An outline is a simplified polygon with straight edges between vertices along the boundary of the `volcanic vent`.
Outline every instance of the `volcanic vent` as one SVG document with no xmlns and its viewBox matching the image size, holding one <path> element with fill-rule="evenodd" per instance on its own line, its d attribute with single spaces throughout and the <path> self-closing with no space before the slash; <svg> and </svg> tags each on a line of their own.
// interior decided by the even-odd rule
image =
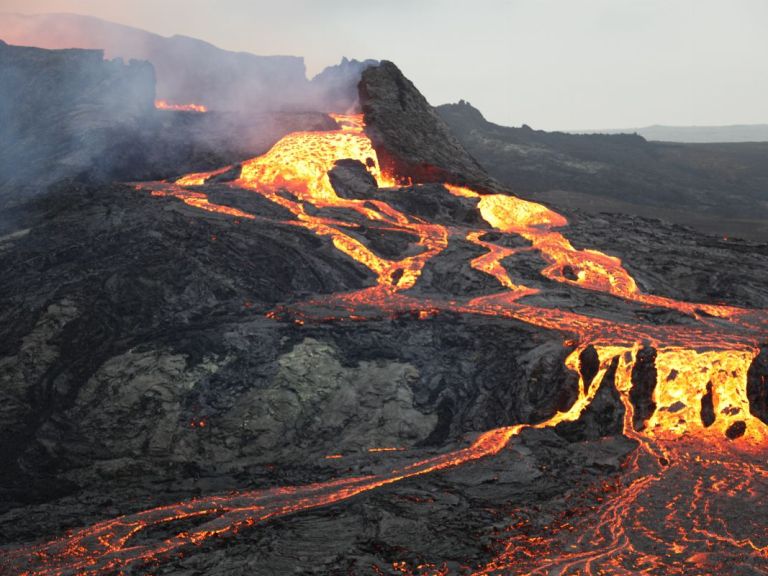
<svg viewBox="0 0 768 576">
<path fill-rule="evenodd" d="M 569 241 L 569 219 L 548 207 L 518 198 L 488 177 L 399 70 L 387 61 L 364 72 L 359 86 L 362 115 L 333 115 L 335 130 L 290 133 L 264 154 L 237 165 L 103 193 L 131 224 L 124 231 L 162 272 L 169 258 L 190 275 L 158 283 L 141 274 L 135 279 L 94 243 L 87 270 L 107 268 L 102 278 L 80 273 L 32 325 L 25 344 L 48 352 L 55 383 L 25 372 L 20 397 L 47 381 L 49 420 L 34 419 L 20 407 L 14 417 L 31 433 L 13 449 L 26 470 L 53 468 L 66 475 L 92 522 L 46 541 L 15 546 L 4 556 L 3 569 L 34 574 L 107 573 L 167 564 L 185 569 L 284 572 L 299 562 L 326 572 L 418 574 L 435 573 L 707 573 L 726 570 L 748 573 L 765 563 L 768 545 L 764 528 L 766 417 L 766 311 L 728 304 L 688 301 L 643 290 L 619 257 Z M 106 317 L 121 337 L 97 344 L 85 365 L 61 365 L 57 334 L 91 334 Z M 151 487 L 186 474 L 203 479 L 190 485 L 200 496 L 190 499 L 173 490 L 143 506 Z M 98 509 L 98 478 L 108 478 L 122 498 L 113 516 Z M 139 309 L 132 317 L 116 296 L 94 297 L 94 283 L 108 287 L 121 283 Z M 658 237 L 663 244 L 681 233 L 644 220 L 632 225 Z M 152 413 L 152 423 L 137 421 L 127 440 L 121 422 Z M 55 263 L 50 274 L 69 275 L 85 265 Z M 41 249 L 31 238 L 18 252 L 20 258 Z M 151 228 L 129 216 L 137 210 L 147 211 Z M 84 200 L 93 222 L 108 217 Z M 132 467 L 142 470 L 143 482 L 127 478 Z M 263 533 L 279 534 L 270 552 Z M 337 530 L 340 544 L 328 543 L 327 530 Z M 287 541 L 302 553 L 287 554 L 280 544 Z M 95 297 L 99 313 L 83 309 Z M 6 369 L 23 371 L 19 360 Z"/>
</svg>

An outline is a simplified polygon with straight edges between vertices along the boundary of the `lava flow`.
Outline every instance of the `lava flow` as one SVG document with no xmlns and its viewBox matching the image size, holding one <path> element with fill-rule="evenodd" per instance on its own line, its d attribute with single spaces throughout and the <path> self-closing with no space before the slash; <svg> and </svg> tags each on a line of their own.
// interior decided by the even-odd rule
<svg viewBox="0 0 768 576">
<path fill-rule="evenodd" d="M 26 574 L 101 573 L 163 559 L 194 544 L 277 517 L 338 502 L 379 487 L 497 454 L 524 426 L 547 427 L 578 419 L 595 397 L 603 381 L 611 380 L 625 407 L 624 433 L 640 443 L 618 485 L 586 514 L 561 522 L 544 537 L 533 538 L 511 530 L 498 557 L 474 570 L 479 574 L 706 573 L 768 562 L 768 536 L 760 520 L 765 514 L 768 479 L 765 456 L 768 428 L 752 411 L 747 390 L 750 368 L 760 349 L 768 321 L 767 313 L 719 305 L 684 302 L 643 293 L 618 258 L 597 251 L 575 249 L 560 231 L 568 220 L 544 206 L 504 194 L 481 194 L 468 188 L 446 185 L 447 191 L 475 203 L 482 217 L 498 234 L 525 238 L 531 245 L 512 249 L 488 239 L 489 229 L 443 226 L 410 216 L 380 199 L 350 199 L 337 196 L 327 174 L 339 159 L 361 160 L 381 186 L 394 186 L 395 178 L 380 171 L 376 152 L 364 132 L 362 116 L 337 116 L 338 130 L 323 132 L 299 132 L 284 137 L 267 153 L 244 163 L 239 178 L 228 186 L 249 190 L 287 209 L 296 219 L 286 222 L 330 238 L 336 248 L 376 274 L 376 285 L 362 290 L 315 299 L 290 310 L 276 310 L 269 315 L 279 319 L 284 313 L 299 321 L 312 321 L 320 308 L 332 318 L 365 319 L 370 311 L 428 317 L 443 311 L 504 317 L 562 332 L 577 341 L 565 364 L 580 376 L 579 394 L 573 405 L 543 422 L 499 428 L 481 434 L 470 446 L 373 475 L 345 478 L 323 483 L 204 497 L 100 522 L 47 543 L 10 551 L 5 563 Z M 624 300 L 639 306 L 668 308 L 691 320 L 677 326 L 623 322 L 525 303 L 541 291 L 514 281 L 501 261 L 523 251 L 536 251 L 548 263 L 541 273 L 547 279 Z M 447 247 L 451 239 L 465 239 L 486 251 L 469 264 L 499 281 L 499 292 L 489 296 L 448 300 L 419 298 L 411 293 L 428 261 Z M 255 218 L 254 214 L 212 203 L 202 191 L 187 190 L 227 171 L 231 168 L 189 175 L 174 182 L 138 186 L 158 195 L 174 196 L 194 207 L 236 217 Z M 388 259 L 376 254 L 354 234 L 359 224 L 348 216 L 410 235 L 415 246 L 401 259 Z M 132 538 L 146 529 L 189 518 L 204 519 L 202 524 L 158 542 L 138 544 Z M 729 506 L 755 512 L 736 523 L 718 513 Z M 598 356 L 591 378 L 585 379 L 584 354 L 589 346 Z M 371 448 L 371 452 L 397 451 L 397 448 Z"/>
<path fill-rule="evenodd" d="M 155 100 L 155 108 L 159 110 L 179 111 L 183 112 L 204 113 L 208 111 L 208 108 L 204 105 L 192 103 L 183 104 L 171 103 L 162 99 Z"/>
</svg>

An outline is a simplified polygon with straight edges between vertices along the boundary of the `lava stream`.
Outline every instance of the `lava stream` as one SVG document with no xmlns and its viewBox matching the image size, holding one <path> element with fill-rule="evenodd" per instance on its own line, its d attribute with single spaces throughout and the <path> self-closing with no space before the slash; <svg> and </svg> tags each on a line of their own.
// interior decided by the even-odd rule
<svg viewBox="0 0 768 576">
<path fill-rule="evenodd" d="M 191 103 L 185 104 L 181 104 L 171 103 L 162 99 L 155 100 L 155 107 L 159 110 L 164 110 L 188 112 L 200 113 L 204 113 L 208 111 L 208 109 L 205 105 Z"/>
<path fill-rule="evenodd" d="M 484 238 L 488 230 L 454 230 L 407 215 L 383 201 L 340 198 L 327 178 L 336 161 L 347 158 L 360 160 L 382 186 L 394 185 L 395 178 L 380 171 L 376 152 L 365 134 L 362 116 L 335 116 L 339 130 L 288 134 L 264 155 L 243 163 L 240 178 L 230 186 L 252 191 L 292 212 L 294 224 L 330 238 L 336 248 L 376 274 L 377 286 L 317 299 L 284 311 L 300 322 L 314 319 L 323 308 L 332 319 L 366 318 L 369 311 L 428 317 L 443 310 L 508 318 L 566 333 L 579 342 L 565 362 L 570 370 L 581 374 L 580 355 L 591 344 L 600 359 L 594 382 L 600 382 L 614 369 L 615 388 L 625 408 L 624 433 L 640 442 L 641 449 L 634 455 L 622 489 L 580 523 L 581 535 L 592 522 L 596 528 L 578 539 L 557 532 L 546 549 L 524 570 L 516 550 L 535 544 L 511 536 L 509 548 L 477 572 L 481 574 L 509 573 L 512 569 L 534 573 L 636 573 L 707 565 L 711 558 L 699 550 L 713 542 L 743 556 L 765 560 L 768 543 L 733 526 L 710 521 L 716 512 L 708 507 L 705 489 L 732 498 L 745 491 L 757 502 L 765 483 L 764 450 L 768 433 L 764 423 L 751 414 L 746 391 L 747 373 L 768 324 L 765 313 L 718 305 L 690 303 L 643 293 L 618 258 L 593 250 L 576 250 L 559 230 L 567 225 L 567 219 L 541 205 L 503 194 L 480 194 L 468 188 L 446 185 L 451 194 L 475 200 L 482 218 L 500 233 L 520 236 L 531 242 L 530 248 L 506 248 Z M 524 425 L 518 424 L 485 432 L 466 448 L 428 458 L 388 472 L 309 485 L 200 498 L 100 522 L 48 543 L 23 547 L 6 554 L 2 566 L 26 574 L 98 573 L 163 559 L 193 544 L 277 517 L 330 504 L 401 480 L 457 466 L 498 453 Z M 538 251 L 548 264 L 540 273 L 548 279 L 644 305 L 666 307 L 690 316 L 696 325 L 659 326 L 617 322 L 564 310 L 527 305 L 522 300 L 538 291 L 514 282 L 501 261 L 522 250 Z M 472 267 L 497 279 L 499 294 L 458 300 L 426 300 L 407 293 L 417 282 L 426 263 L 447 246 L 453 235 L 458 234 L 488 251 L 470 262 Z M 382 227 L 415 236 L 418 250 L 398 260 L 380 257 L 350 232 L 357 224 L 343 220 L 344 210 Z M 154 196 L 174 196 L 190 206 L 239 218 L 254 218 L 253 214 L 210 202 L 204 192 L 187 190 L 227 171 L 230 167 L 186 176 L 173 183 L 144 185 Z M 158 542 L 138 545 L 132 538 L 148 528 L 190 518 L 208 518 L 202 524 Z M 578 398 L 571 407 L 534 426 L 543 427 L 579 418 L 600 388 L 580 380 Z M 650 345 L 655 347 L 652 389 L 641 414 L 633 377 Z M 691 489 L 676 496 L 678 505 L 660 510 L 657 502 L 675 491 L 674 482 Z M 653 531 L 654 521 L 677 533 L 676 541 L 664 543 Z M 269 316 L 281 317 L 280 309 Z"/>
</svg>

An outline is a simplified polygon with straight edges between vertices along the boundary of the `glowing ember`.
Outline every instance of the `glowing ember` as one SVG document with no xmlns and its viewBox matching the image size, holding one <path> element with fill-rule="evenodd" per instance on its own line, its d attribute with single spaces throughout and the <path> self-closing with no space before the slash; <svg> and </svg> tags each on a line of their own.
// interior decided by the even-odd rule
<svg viewBox="0 0 768 576">
<path fill-rule="evenodd" d="M 170 103 L 165 100 L 159 99 L 155 101 L 155 108 L 162 110 L 178 111 L 200 113 L 204 113 L 208 111 L 208 109 L 205 105 L 191 103 L 185 104 L 180 104 Z"/>
<path fill-rule="evenodd" d="M 590 515 L 561 522 L 547 539 L 531 539 L 521 533 L 511 534 L 502 552 L 476 574 L 540 573 L 709 573 L 729 567 L 712 564 L 707 552 L 713 543 L 732 556 L 764 563 L 768 558 L 768 539 L 758 514 L 736 526 L 717 516 L 717 507 L 731 505 L 737 499 L 762 502 L 768 477 L 764 462 L 768 428 L 750 412 L 746 391 L 747 371 L 768 328 L 768 314 L 733 307 L 685 302 L 643 293 L 618 258 L 593 250 L 576 250 L 559 230 L 568 225 L 566 218 L 541 205 L 502 194 L 483 195 L 465 187 L 445 186 L 454 195 L 475 200 L 481 216 L 500 233 L 521 236 L 532 244 L 526 248 L 506 248 L 484 238 L 488 231 L 436 225 L 404 214 L 383 201 L 339 198 L 326 175 L 338 159 L 360 159 L 382 186 L 394 185 L 393 175 L 381 174 L 376 153 L 363 131 L 363 116 L 334 116 L 341 128 L 326 132 L 299 132 L 284 137 L 266 154 L 243 163 L 241 178 L 231 185 L 250 190 L 289 210 L 296 218 L 295 224 L 332 239 L 335 247 L 376 274 L 377 286 L 323 298 L 288 311 L 297 324 L 313 320 L 313 305 L 334 311 L 337 319 L 364 320 L 369 309 L 427 319 L 444 310 L 509 318 L 565 333 L 575 348 L 565 361 L 568 368 L 578 373 L 581 352 L 590 344 L 598 351 L 599 367 L 593 382 L 599 382 L 615 366 L 615 385 L 625 407 L 624 434 L 641 442 L 621 485 L 604 488 L 611 494 Z M 128 566 L 161 560 L 190 545 L 277 517 L 338 502 L 379 487 L 497 454 L 525 425 L 514 425 L 485 432 L 466 448 L 417 461 L 385 473 L 308 485 L 206 497 L 97 523 L 54 541 L 9 552 L 8 561 L 26 574 L 117 572 Z M 580 315 L 574 312 L 523 303 L 539 291 L 514 282 L 501 261 L 523 250 L 538 252 L 548 263 L 540 274 L 551 280 L 645 305 L 671 309 L 691 317 L 690 325 L 633 324 Z M 490 296 L 451 301 L 418 299 L 404 292 L 415 285 L 425 264 L 447 246 L 450 238 L 464 238 L 487 251 L 470 265 L 498 280 L 499 292 Z M 414 236 L 418 250 L 399 260 L 382 259 L 349 233 L 356 224 L 318 215 L 323 208 L 344 209 L 375 224 Z M 253 214 L 209 202 L 206 195 L 183 187 L 200 185 L 223 170 L 186 176 L 171 184 L 146 185 L 153 195 L 175 197 L 191 206 L 229 216 L 253 219 Z M 645 361 L 642 348 L 654 345 L 652 409 L 648 414 L 635 414 L 633 371 Z M 145 529 L 185 518 L 206 518 L 205 522 L 160 542 L 134 543 L 131 538 Z M 540 428 L 578 419 L 600 388 L 580 380 L 578 398 L 572 407 L 535 426 Z M 668 542 L 657 532 L 659 525 L 678 537 Z M 399 447 L 369 448 L 370 453 L 401 451 Z M 406 563 L 395 562 L 394 568 L 407 574 Z M 284 310 L 269 312 L 269 318 L 281 318 Z M 330 453 L 325 459 L 339 459 L 343 455 Z M 200 419 L 191 426 L 205 427 Z"/>
</svg>

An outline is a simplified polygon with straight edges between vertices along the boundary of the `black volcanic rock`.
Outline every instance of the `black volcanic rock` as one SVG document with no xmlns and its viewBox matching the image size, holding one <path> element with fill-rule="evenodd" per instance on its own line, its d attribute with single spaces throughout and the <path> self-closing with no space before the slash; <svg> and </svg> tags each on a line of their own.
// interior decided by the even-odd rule
<svg viewBox="0 0 768 576">
<path fill-rule="evenodd" d="M 621 258 L 624 266 L 633 276 L 643 291 L 691 302 L 717 302 L 758 309 L 768 307 L 768 244 L 710 237 L 681 226 L 657 219 L 608 212 L 592 215 L 576 209 L 559 210 L 569 221 L 566 235 L 575 247 L 596 249 Z"/>
<path fill-rule="evenodd" d="M 385 172 L 398 175 L 404 183 L 411 179 L 416 183 L 445 182 L 462 185 L 471 185 L 483 190 L 496 190 L 501 189 L 465 150 L 445 123 L 416 88 L 392 62 L 384 61 L 363 71 L 359 86 L 360 101 L 366 123 L 366 133 L 370 138 Z"/>
<path fill-rule="evenodd" d="M 625 409 L 615 385 L 615 381 L 619 358 L 615 357 L 606 371 L 593 400 L 582 413 L 578 420 L 559 424 L 554 428 L 559 435 L 571 441 L 594 440 L 603 436 L 619 434 L 622 432 Z"/>
<path fill-rule="evenodd" d="M 357 160 L 350 159 L 338 160 L 333 169 L 329 170 L 328 177 L 331 184 L 338 196 L 350 199 L 362 199 L 373 198 L 378 188 L 376 180 L 368 171 L 363 163 Z"/>
<path fill-rule="evenodd" d="M 193 490 L 220 491 L 242 485 L 242 478 L 271 478 L 268 465 L 280 464 L 284 482 L 300 483 L 327 477 L 323 456 L 337 452 L 358 454 L 374 446 L 453 446 L 466 434 L 512 423 L 538 421 L 573 403 L 577 380 L 562 364 L 568 352 L 558 334 L 503 319 L 441 315 L 433 319 L 297 325 L 264 317 L 277 304 L 372 286 L 373 276 L 331 245 L 331 241 L 285 223 L 288 212 L 250 192 L 206 186 L 211 198 L 246 208 L 265 220 L 255 222 L 199 211 L 171 198 L 155 198 L 125 185 L 88 186 L 65 181 L 29 206 L 23 230 L 0 237 L 0 311 L 1 455 L 8 464 L 0 472 L 4 509 L 62 497 L 98 493 L 105 482 L 126 498 L 159 497 L 157 483 L 169 486 L 163 497 L 176 500 Z M 0 519 L 0 530 L 7 538 L 24 528 L 9 516 Z M 448 286 L 434 286 L 443 295 Z"/>
<path fill-rule="evenodd" d="M 636 430 L 644 429 L 645 423 L 653 414 L 656 408 L 653 396 L 656 385 L 657 373 L 655 362 L 657 354 L 655 349 L 649 346 L 645 346 L 636 354 L 631 374 L 632 385 L 629 393 L 629 399 L 633 406 L 633 425 Z"/>
<path fill-rule="evenodd" d="M 750 366 L 747 375 L 747 394 L 750 405 L 750 413 L 768 425 L 768 347 L 763 347 Z"/>
<path fill-rule="evenodd" d="M 398 188 L 387 190 L 380 190 L 379 197 L 400 210 L 435 223 L 446 225 L 459 224 L 481 228 L 490 228 L 484 220 L 477 209 L 477 199 L 453 196 L 442 185 L 434 184 L 426 184 L 413 187 Z"/>
<path fill-rule="evenodd" d="M 716 418 L 714 407 L 712 383 L 708 381 L 706 388 L 706 393 L 702 396 L 701 401 L 700 415 L 702 423 L 705 427 L 709 427 L 715 422 Z"/>
<path fill-rule="evenodd" d="M 746 430 L 746 423 L 743 421 L 736 421 L 728 427 L 725 434 L 728 439 L 733 440 L 739 438 L 745 434 Z"/>
<path fill-rule="evenodd" d="M 449 294 L 453 296 L 493 294 L 498 292 L 498 282 L 490 276 L 471 267 L 470 262 L 485 253 L 483 249 L 466 241 L 457 239 L 450 243 L 446 249 L 432 258 L 426 263 L 417 286 L 407 293 L 426 297 L 443 294 Z"/>
<path fill-rule="evenodd" d="M 414 232 L 401 230 L 388 219 L 368 219 L 346 206 L 302 203 L 305 213 L 328 218 L 317 235 L 271 196 L 237 188 L 236 169 L 194 190 L 212 202 L 249 211 L 254 219 L 198 210 L 171 196 L 156 196 L 133 186 L 65 181 L 16 212 L 0 233 L 0 346 L 0 524 L 0 541 L 18 544 L 62 536 L 66 530 L 157 506 L 215 494 L 216 509 L 236 492 L 280 487 L 265 497 L 290 504 L 291 487 L 350 478 L 341 494 L 354 494 L 357 481 L 410 468 L 418 460 L 433 463 L 497 427 L 540 422 L 575 405 L 579 377 L 564 364 L 575 348 L 569 336 L 487 310 L 473 314 L 432 309 L 433 302 L 493 301 L 499 283 L 470 264 L 483 250 L 467 239 L 469 228 L 501 246 L 523 248 L 527 241 L 485 227 L 473 198 L 455 198 L 439 183 L 379 190 L 362 162 L 340 161 L 330 172 L 336 192 L 373 210 L 381 199 L 416 223 L 445 225 L 441 253 L 430 260 L 414 287 L 399 296 L 418 299 L 425 309 L 391 310 L 375 274 L 336 247 L 328 228 L 338 227 L 371 252 L 395 259 L 424 250 Z M 598 385 L 598 354 L 590 347 L 580 355 L 580 373 L 596 398 L 583 412 L 554 430 L 525 428 L 495 455 L 382 486 L 367 493 L 247 528 L 247 523 L 270 508 L 236 508 L 237 535 L 209 538 L 152 566 L 126 566 L 128 572 L 229 574 L 274 573 L 417 573 L 430 563 L 458 573 L 511 550 L 511 533 L 536 543 L 585 525 L 608 488 L 634 497 L 634 480 L 614 477 L 634 443 L 621 435 L 625 409 L 616 387 L 617 356 Z M 589 319 L 633 325 L 652 317 L 654 325 L 695 322 L 684 314 L 656 314 L 645 305 L 541 279 L 542 255 L 526 249 L 503 260 L 511 278 L 547 289 L 526 298 L 544 314 L 553 306 Z M 581 239 L 631 237 L 629 249 L 616 239 L 617 256 L 685 249 L 686 263 L 712 248 L 709 239 L 645 220 L 583 218 L 578 224 Z M 722 266 L 760 302 L 766 256 L 752 251 L 746 271 L 741 250 L 724 246 L 718 259 L 696 258 L 702 280 L 689 291 L 704 295 L 721 280 Z M 467 157 L 442 145 L 429 108 L 409 107 L 407 90 L 404 105 L 423 143 L 444 157 L 446 166 L 462 166 Z M 172 520 L 129 535 L 128 547 L 166 542 L 201 519 Z M 649 361 L 638 371 L 637 406 L 648 408 Z M 660 276 L 647 256 L 636 263 L 639 281 Z M 152 191 L 179 191 L 166 184 L 152 183 Z M 0 573 L 17 570 L 2 555 Z M 737 424 L 728 433 L 732 438 L 744 433 Z M 379 126 L 395 128 L 384 115 Z M 278 197 L 298 199 L 289 189 Z M 229 520 L 217 516 L 211 528 Z"/>
<path fill-rule="evenodd" d="M 585 392 L 588 392 L 589 388 L 599 371 L 600 365 L 598 352 L 594 346 L 590 344 L 580 353 L 579 360 L 579 368 L 583 383 Z"/>
</svg>

